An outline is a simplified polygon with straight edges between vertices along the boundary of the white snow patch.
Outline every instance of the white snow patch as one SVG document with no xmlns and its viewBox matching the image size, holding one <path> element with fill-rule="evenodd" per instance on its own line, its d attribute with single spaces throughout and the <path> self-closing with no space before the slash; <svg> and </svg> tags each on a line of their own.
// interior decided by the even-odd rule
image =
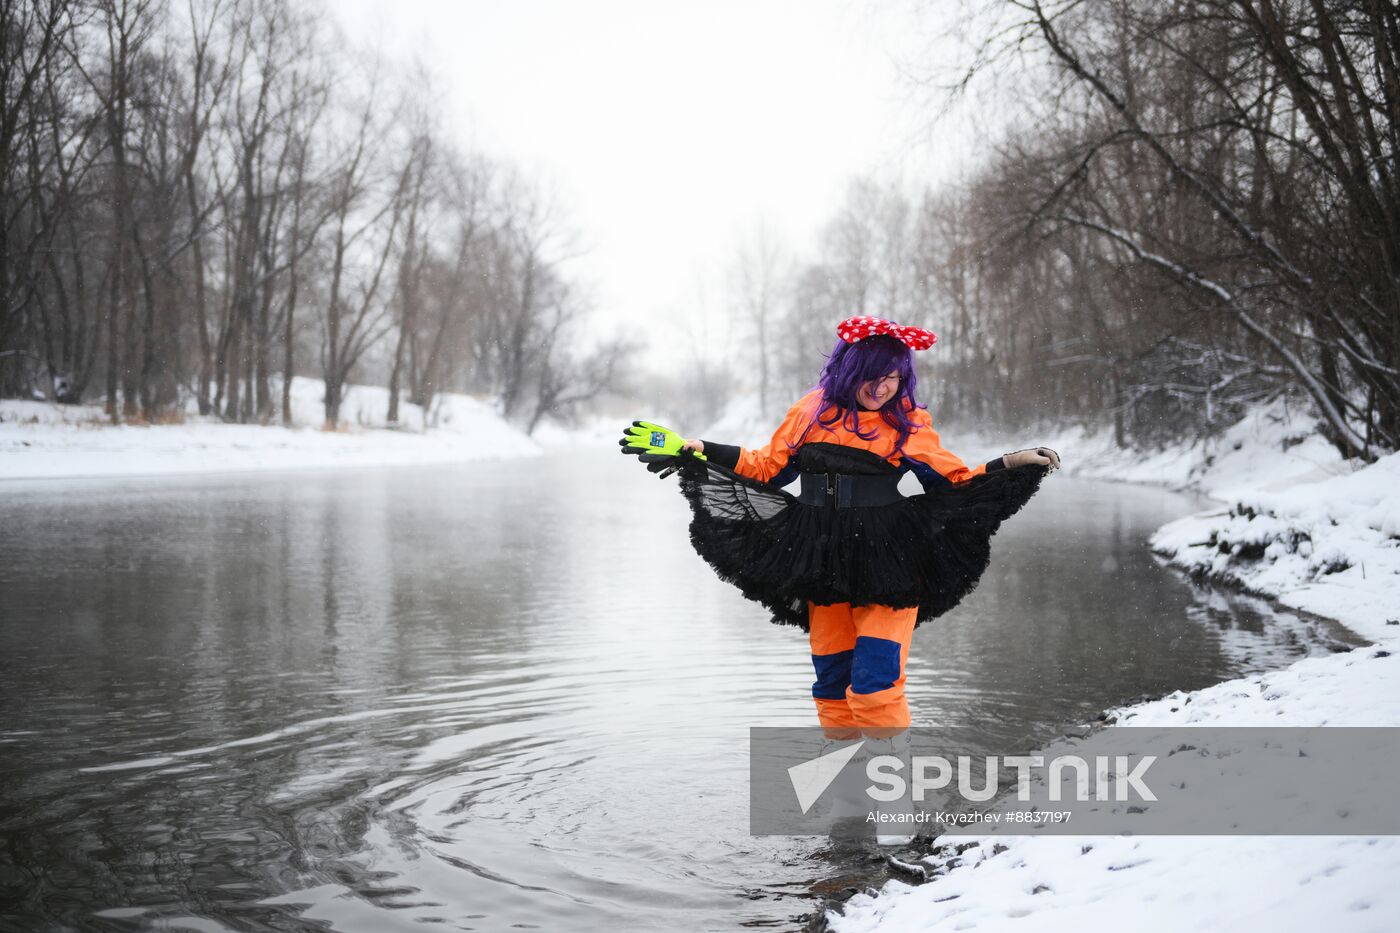
<svg viewBox="0 0 1400 933">
<path fill-rule="evenodd" d="M 347 386 L 340 431 L 323 431 L 323 383 L 298 377 L 292 383 L 293 427 L 226 424 L 216 418 L 187 414 L 182 424 L 109 426 L 100 405 L 61 406 L 50 403 L 13 400 L 0 401 L 0 479 L 19 479 L 150 475 L 432 464 L 541 455 L 541 446 L 501 418 L 492 404 L 456 393 L 441 395 L 425 419 L 422 409 L 402 401 L 400 427 L 386 428 L 388 389 L 379 386 Z"/>
</svg>

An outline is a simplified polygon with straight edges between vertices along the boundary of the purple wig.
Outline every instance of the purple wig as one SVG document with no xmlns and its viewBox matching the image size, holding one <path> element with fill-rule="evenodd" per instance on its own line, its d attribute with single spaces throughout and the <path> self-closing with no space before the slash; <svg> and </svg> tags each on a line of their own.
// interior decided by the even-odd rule
<svg viewBox="0 0 1400 933">
<path fill-rule="evenodd" d="M 853 344 L 840 339 L 827 359 L 817 385 L 822 391 L 822 403 L 813 421 L 828 427 L 839 422 L 848 430 L 865 440 L 872 440 L 877 434 L 874 428 L 863 434 L 859 425 L 859 414 L 862 410 L 857 398 L 860 387 L 897 370 L 900 376 L 899 391 L 879 409 L 883 420 L 898 431 L 896 450 L 901 449 L 915 427 L 909 416 L 912 411 L 924 407 L 916 399 L 917 380 L 910 348 L 897 338 L 882 334 L 864 338 Z M 811 427 L 810 422 L 802 437 Z"/>
</svg>

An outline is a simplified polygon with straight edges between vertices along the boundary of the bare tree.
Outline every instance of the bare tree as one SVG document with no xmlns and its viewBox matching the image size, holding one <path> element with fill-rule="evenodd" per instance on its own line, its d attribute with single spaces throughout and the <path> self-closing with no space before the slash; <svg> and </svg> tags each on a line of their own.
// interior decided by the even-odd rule
<svg viewBox="0 0 1400 933">
<path fill-rule="evenodd" d="M 29 5 L 28 15 L 12 8 L 6 12 L 4 115 L 3 221 L 0 278 L 4 283 L 0 314 L 0 391 L 28 391 L 30 365 L 41 361 L 47 374 L 47 393 L 58 402 L 71 402 L 80 399 L 93 373 L 100 343 L 98 325 L 81 293 L 86 282 L 88 244 L 83 243 L 85 211 L 80 180 L 96 158 L 95 125 L 74 102 L 84 85 L 68 44 L 77 24 L 70 4 Z M 31 306 L 37 314 L 37 335 L 29 324 Z M 25 159 L 25 175 L 20 175 L 19 157 Z M 19 64 L 31 53 L 34 59 L 26 66 Z"/>
<path fill-rule="evenodd" d="M 28 351 L 17 348 L 19 333 L 38 294 L 42 272 L 41 255 L 54 236 L 51 216 L 44 216 L 44 153 L 39 143 L 50 115 L 44 114 L 46 91 L 51 89 L 56 60 L 63 55 L 62 41 L 72 24 L 73 4 L 59 0 L 37 2 L 5 0 L 0 6 L 0 187 L 0 323 L 0 391 L 8 385 L 12 390 L 29 381 L 16 376 L 27 369 Z"/>
<path fill-rule="evenodd" d="M 594 401 L 605 393 L 625 389 L 621 370 L 642 348 L 636 340 L 626 335 L 615 335 L 585 353 L 573 351 L 546 355 L 540 375 L 535 407 L 525 430 L 531 435 L 546 416 L 567 421 L 581 405 Z"/>
<path fill-rule="evenodd" d="M 492 203 L 493 173 L 490 163 L 446 149 L 439 163 L 443 239 L 427 255 L 413 315 L 407 322 L 397 351 L 406 342 L 405 356 L 411 400 L 426 414 L 432 409 L 434 397 L 466 366 L 474 373 L 462 386 L 489 392 L 492 385 L 487 375 L 490 363 L 480 342 L 470 339 L 473 334 L 488 331 L 497 294 L 489 275 L 494 237 L 490 235 L 496 209 Z"/>
<path fill-rule="evenodd" d="M 566 284 L 560 273 L 560 266 L 575 254 L 575 233 L 564 224 L 557 201 L 550 194 L 528 184 L 519 174 L 507 178 L 500 190 L 503 197 L 503 218 L 498 232 L 489 239 L 490 272 L 496 294 L 493 312 L 488 315 L 478 341 L 487 351 L 490 369 L 499 386 L 503 414 L 509 418 L 519 415 L 536 368 L 546 357 L 557 334 L 570 318 Z"/>
<path fill-rule="evenodd" d="M 98 0 L 99 27 L 105 32 L 105 75 L 89 76 L 90 86 L 98 97 L 111 158 L 111 220 L 107 277 L 108 295 L 105 313 L 107 349 L 106 362 L 106 413 L 113 423 L 136 412 L 137 376 L 131 357 L 137 330 L 127 319 L 131 312 L 129 271 L 132 201 L 132 184 L 128 163 L 129 135 L 136 61 L 155 30 L 160 9 L 157 0 Z"/>
<path fill-rule="evenodd" d="M 1113 179 L 1087 192 L 1084 184 L 1096 174 L 1082 170 L 1060 185 L 1036 212 L 1040 219 L 1093 231 L 1226 313 L 1311 396 L 1343 453 L 1367 455 L 1374 438 L 1391 448 L 1400 442 L 1400 382 L 1394 321 L 1400 308 L 1392 257 L 1400 255 L 1393 222 L 1397 200 L 1388 170 L 1394 159 L 1393 108 L 1383 89 L 1396 52 L 1384 38 L 1395 27 L 1395 11 L 1318 2 L 1282 13 L 1273 4 L 1213 0 L 1156 5 L 1113 0 L 1087 4 L 1019 3 L 1030 15 L 1025 41 L 1037 38 L 1070 79 L 1088 90 L 1105 108 L 1104 130 L 1081 163 L 1086 167 L 1109 147 L 1126 142 L 1165 169 L 1181 192 L 1183 226 L 1143 211 L 1113 209 L 1103 195 L 1116 191 Z M 1177 117 L 1146 93 L 1140 65 L 1149 52 L 1162 57 L 1169 73 L 1190 87 L 1189 109 Z M 1230 244 L 1230 260 L 1194 255 L 1202 229 Z M 1344 391 L 1340 353 L 1367 392 L 1364 407 Z M 1378 243 L 1378 247 L 1317 250 L 1319 236 L 1325 243 Z M 1334 229 L 1337 219 L 1354 226 L 1355 238 L 1337 238 Z M 1298 210 L 1258 210 L 1269 197 L 1279 206 L 1292 199 Z M 1279 110 L 1302 117 L 1292 128 L 1275 117 Z M 1112 60 L 1113 42 L 1123 54 Z"/>
<path fill-rule="evenodd" d="M 771 345 L 782 309 L 782 301 L 787 289 L 791 263 L 771 226 L 760 223 L 745 243 L 741 243 L 732 273 L 732 289 L 742 317 L 754 338 L 752 345 L 761 412 L 771 414 L 772 365 Z"/>
<path fill-rule="evenodd" d="M 383 124 L 379 117 L 378 80 L 371 76 L 359 106 L 349 150 L 329 185 L 331 274 L 324 312 L 325 327 L 322 344 L 322 366 L 325 385 L 325 425 L 332 430 L 339 424 L 340 408 L 349 375 L 369 347 L 393 327 L 379 293 L 407 205 L 406 197 L 413 174 L 410 156 L 396 171 L 387 171 Z"/>
<path fill-rule="evenodd" d="M 389 382 L 389 399 L 386 419 L 391 425 L 399 422 L 400 389 L 409 348 L 418 325 L 422 302 L 425 273 L 432 254 L 432 236 L 429 215 L 434 193 L 430 186 L 436 179 L 436 142 L 428 127 L 429 117 L 420 111 L 411 118 L 412 135 L 404 195 L 406 206 L 404 240 L 399 259 L 396 286 L 399 321 L 399 330 Z"/>
<path fill-rule="evenodd" d="M 494 396 L 511 416 L 530 428 L 546 417 L 571 418 L 582 401 L 610 381 L 624 348 L 617 340 L 581 349 L 587 302 L 567 271 L 575 238 L 556 201 L 514 169 L 451 146 L 431 105 L 406 121 L 380 86 L 381 67 L 344 66 L 376 57 L 347 47 L 302 0 L 95 0 L 42 0 L 21 4 L 0 4 L 0 395 L 45 392 L 63 402 L 82 401 L 90 384 L 103 377 L 109 418 L 178 416 L 186 404 L 228 420 L 268 422 L 280 404 L 273 382 L 281 372 L 281 418 L 290 424 L 297 361 L 319 347 L 327 424 L 337 425 L 346 386 L 362 362 L 385 366 L 395 419 L 403 389 L 426 410 L 436 395 L 453 388 Z M 404 95 L 421 97 L 424 80 Z"/>
</svg>

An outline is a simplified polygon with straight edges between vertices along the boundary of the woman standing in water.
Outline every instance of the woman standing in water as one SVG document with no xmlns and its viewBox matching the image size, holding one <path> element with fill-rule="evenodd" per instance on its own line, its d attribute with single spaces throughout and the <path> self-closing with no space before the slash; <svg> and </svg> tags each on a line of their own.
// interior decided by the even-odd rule
<svg viewBox="0 0 1400 933">
<path fill-rule="evenodd" d="M 1058 454 L 1046 447 L 1019 450 L 971 468 L 942 446 L 927 409 L 917 401 L 912 352 L 930 348 L 938 338 L 930 331 L 861 315 L 838 324 L 838 340 L 814 388 L 792 405 L 768 445 L 757 450 L 686 438 L 650 422 L 634 422 L 620 442 L 624 453 L 637 455 L 656 473 L 679 471 L 681 489 L 692 507 L 691 538 L 696 550 L 725 579 L 768 608 L 775 622 L 807 629 L 816 677 L 812 690 L 818 717 L 828 736 L 891 739 L 909 729 L 911 718 L 905 692 L 905 667 L 915 627 L 955 606 L 977 583 L 990 560 L 990 539 L 1001 523 L 1027 503 L 1046 474 L 1059 466 Z M 906 497 L 896 487 L 905 472 L 914 472 L 925 494 Z M 796 498 L 779 488 L 800 477 L 801 492 Z M 879 841 L 908 842 L 908 836 L 881 836 Z"/>
</svg>

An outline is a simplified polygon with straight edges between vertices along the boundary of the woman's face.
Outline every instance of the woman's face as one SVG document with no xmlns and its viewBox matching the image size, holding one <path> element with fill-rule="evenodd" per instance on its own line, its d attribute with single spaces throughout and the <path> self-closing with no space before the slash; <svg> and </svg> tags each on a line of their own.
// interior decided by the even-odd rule
<svg viewBox="0 0 1400 933">
<path fill-rule="evenodd" d="M 900 374 L 898 370 L 894 370 L 879 379 L 863 383 L 857 391 L 857 400 L 861 407 L 870 410 L 875 410 L 880 408 L 898 393 L 900 386 Z"/>
</svg>

